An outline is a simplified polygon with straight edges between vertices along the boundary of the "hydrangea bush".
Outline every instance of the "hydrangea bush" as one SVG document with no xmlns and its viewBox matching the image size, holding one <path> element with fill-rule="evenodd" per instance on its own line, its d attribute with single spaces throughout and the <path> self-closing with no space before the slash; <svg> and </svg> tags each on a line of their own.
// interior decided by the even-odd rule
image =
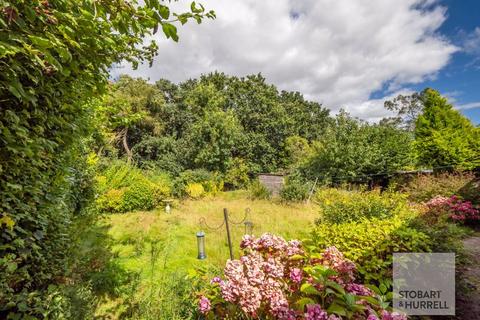
<svg viewBox="0 0 480 320">
<path fill-rule="evenodd" d="M 265 234 L 260 237 L 245 236 L 240 244 L 244 255 L 238 260 L 229 260 L 224 270 L 224 276 L 211 279 L 209 286 L 199 293 L 199 312 L 207 319 L 275 319 L 338 320 L 342 319 L 393 320 L 407 319 L 404 315 L 389 311 L 388 304 L 383 298 L 376 295 L 373 290 L 355 281 L 355 264 L 347 259 L 334 247 L 327 248 L 322 254 L 310 255 L 305 252 L 300 241 L 294 240 L 287 242 L 283 238 L 269 234 Z"/>
<path fill-rule="evenodd" d="M 446 216 L 454 221 L 461 222 L 465 222 L 480 221 L 480 209 L 476 207 L 469 201 L 465 201 L 458 197 L 454 195 L 450 197 L 446 197 L 438 196 L 433 198 L 426 203 L 428 210 L 428 214 L 435 217 L 439 218 L 442 216 Z"/>
</svg>

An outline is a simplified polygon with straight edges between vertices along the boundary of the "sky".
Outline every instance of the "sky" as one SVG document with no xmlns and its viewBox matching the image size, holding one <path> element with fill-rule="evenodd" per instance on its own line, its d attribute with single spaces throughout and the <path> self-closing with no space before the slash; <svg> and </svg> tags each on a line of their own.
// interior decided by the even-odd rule
<svg viewBox="0 0 480 320">
<path fill-rule="evenodd" d="M 161 78 L 177 82 L 215 71 L 238 76 L 261 73 L 269 83 L 275 84 L 280 90 L 299 91 L 308 99 L 321 103 L 334 113 L 343 108 L 354 116 L 370 121 L 377 121 L 391 114 L 383 108 L 384 101 L 400 94 L 406 94 L 429 87 L 436 89 L 449 98 L 452 104 L 475 123 L 480 123 L 480 17 L 480 0 L 256 0 L 205 0 L 201 3 L 208 9 L 214 9 L 218 19 L 205 21 L 201 25 L 191 22 L 179 28 L 179 43 L 164 39 L 160 31 L 153 37 L 159 45 L 159 53 L 152 67 L 144 65 L 133 71 L 127 64 L 111 70 L 113 78 L 123 73 L 146 78 L 153 82 Z M 189 3 L 181 0 L 173 5 L 178 12 Z"/>
</svg>

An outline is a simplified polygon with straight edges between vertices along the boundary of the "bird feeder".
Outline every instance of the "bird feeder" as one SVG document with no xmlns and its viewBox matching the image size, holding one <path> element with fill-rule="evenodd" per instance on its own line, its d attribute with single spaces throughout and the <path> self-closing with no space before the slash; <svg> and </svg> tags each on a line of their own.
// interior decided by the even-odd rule
<svg viewBox="0 0 480 320">
<path fill-rule="evenodd" d="M 197 258 L 201 260 L 205 259 L 206 258 L 205 247 L 205 234 L 203 231 L 199 231 L 196 235 L 197 239 L 198 255 Z"/>
</svg>

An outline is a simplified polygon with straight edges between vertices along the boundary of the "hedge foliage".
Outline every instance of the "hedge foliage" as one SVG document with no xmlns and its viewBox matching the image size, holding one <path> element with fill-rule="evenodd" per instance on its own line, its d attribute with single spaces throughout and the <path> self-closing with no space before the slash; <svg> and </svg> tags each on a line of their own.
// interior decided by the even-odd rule
<svg viewBox="0 0 480 320">
<path fill-rule="evenodd" d="M 388 219 L 380 219 L 376 218 L 359 222 L 353 222 L 329 225 L 327 224 L 321 224 L 315 227 L 308 242 L 309 248 L 313 251 L 317 251 L 329 246 L 336 246 L 349 259 L 356 263 L 359 272 L 366 281 L 379 281 L 383 279 L 391 278 L 392 273 L 393 252 L 426 252 L 430 251 L 431 243 L 429 238 L 425 233 L 409 227 L 405 220 L 399 217 L 395 217 Z"/>
<path fill-rule="evenodd" d="M 86 163 L 87 145 L 83 140 L 92 124 L 90 114 L 92 97 L 101 92 L 108 78 L 108 69 L 112 64 L 126 60 L 135 65 L 140 61 L 151 61 L 157 50 L 155 42 L 142 46 L 145 37 L 160 26 L 167 37 L 177 39 L 176 27 L 169 22 L 170 9 L 156 0 L 151 0 L 144 3 L 87 0 L 31 1 L 0 0 L 0 218 L 2 222 L 0 232 L 0 318 L 61 318 L 66 301 L 60 289 L 66 282 L 71 247 L 72 221 L 85 213 L 85 205 L 93 192 L 89 191 L 91 174 Z M 213 17 L 213 13 L 193 5 L 190 12 L 177 15 L 178 20 L 185 23 L 190 17 L 200 21 L 204 16 Z"/>
</svg>

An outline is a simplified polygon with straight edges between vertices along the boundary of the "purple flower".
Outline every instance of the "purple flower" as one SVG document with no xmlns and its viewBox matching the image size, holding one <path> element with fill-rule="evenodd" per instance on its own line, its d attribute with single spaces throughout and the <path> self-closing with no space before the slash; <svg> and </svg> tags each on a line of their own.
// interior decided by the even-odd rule
<svg viewBox="0 0 480 320">
<path fill-rule="evenodd" d="M 208 298 L 202 296 L 199 301 L 199 309 L 202 314 L 207 314 L 211 309 L 211 304 Z"/>
<path fill-rule="evenodd" d="M 221 278 L 217 276 L 217 277 L 212 278 L 210 282 L 212 284 L 216 283 L 220 284 L 222 282 Z"/>
</svg>

